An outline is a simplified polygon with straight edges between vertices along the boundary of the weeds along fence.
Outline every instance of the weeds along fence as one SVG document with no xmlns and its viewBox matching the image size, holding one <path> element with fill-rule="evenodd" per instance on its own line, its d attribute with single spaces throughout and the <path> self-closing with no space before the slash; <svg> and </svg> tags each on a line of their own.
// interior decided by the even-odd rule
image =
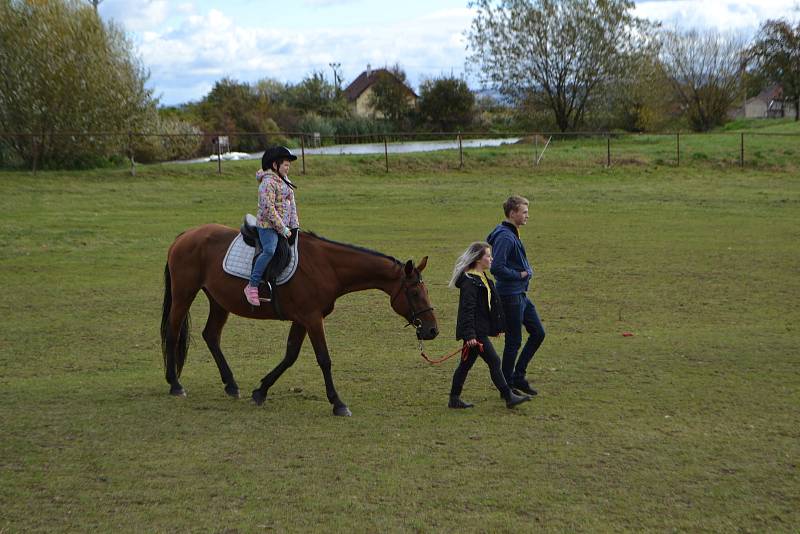
<svg viewBox="0 0 800 534">
<path fill-rule="evenodd" d="M 299 157 L 300 171 L 305 175 L 314 158 L 322 156 L 357 155 L 379 159 L 386 172 L 391 171 L 391 161 L 413 152 L 441 151 L 440 158 L 449 166 L 461 168 L 481 162 L 480 153 L 472 149 L 505 145 L 503 149 L 520 164 L 536 167 L 586 167 L 624 165 L 654 165 L 677 166 L 700 164 L 746 167 L 795 167 L 800 153 L 800 134 L 751 132 L 689 133 L 682 132 L 643 134 L 604 132 L 419 132 L 328 136 L 298 132 L 223 132 L 188 134 L 129 132 L 58 132 L 38 133 L 0 132 L 0 169 L 28 169 L 34 173 L 43 168 L 84 168 L 114 165 L 129 165 L 133 175 L 138 163 L 182 162 L 215 164 L 220 175 L 227 160 L 258 159 L 267 146 L 278 143 L 290 146 Z"/>
</svg>

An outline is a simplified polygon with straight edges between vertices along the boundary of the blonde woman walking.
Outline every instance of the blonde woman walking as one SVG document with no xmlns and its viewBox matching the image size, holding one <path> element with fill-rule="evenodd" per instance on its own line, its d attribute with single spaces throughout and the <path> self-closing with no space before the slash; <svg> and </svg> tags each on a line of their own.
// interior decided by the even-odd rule
<svg viewBox="0 0 800 534">
<path fill-rule="evenodd" d="M 504 328 L 502 306 L 492 281 L 486 274 L 492 263 L 491 247 L 485 242 L 476 242 L 471 244 L 457 260 L 449 286 L 459 288 L 460 295 L 456 331 L 456 338 L 463 341 L 468 350 L 454 372 L 448 407 L 456 409 L 471 408 L 473 404 L 463 401 L 460 397 L 468 373 L 479 356 L 487 363 L 492 381 L 506 403 L 507 407 L 511 408 L 530 399 L 528 395 L 518 395 L 508 386 L 502 372 L 500 359 L 489 338 L 502 332 Z"/>
</svg>

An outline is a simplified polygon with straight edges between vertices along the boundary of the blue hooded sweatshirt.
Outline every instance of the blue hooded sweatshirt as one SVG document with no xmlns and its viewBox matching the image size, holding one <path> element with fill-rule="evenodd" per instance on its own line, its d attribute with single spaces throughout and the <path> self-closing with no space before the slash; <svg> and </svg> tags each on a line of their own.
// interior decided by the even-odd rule
<svg viewBox="0 0 800 534">
<path fill-rule="evenodd" d="M 525 249 L 519 237 L 518 229 L 511 223 L 503 221 L 487 236 L 487 242 L 492 246 L 493 262 L 490 271 L 495 278 L 498 295 L 505 296 L 526 293 L 533 274 L 533 270 L 527 259 Z M 524 279 L 519 275 L 523 271 L 527 271 L 529 276 Z"/>
</svg>

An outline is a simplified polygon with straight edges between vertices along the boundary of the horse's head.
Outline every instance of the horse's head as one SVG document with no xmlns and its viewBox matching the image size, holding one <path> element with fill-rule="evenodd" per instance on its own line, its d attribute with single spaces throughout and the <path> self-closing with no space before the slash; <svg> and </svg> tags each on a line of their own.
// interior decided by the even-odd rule
<svg viewBox="0 0 800 534">
<path fill-rule="evenodd" d="M 421 340 L 428 340 L 433 339 L 439 334 L 438 325 L 429 298 L 427 289 L 422 279 L 421 274 L 427 263 L 427 256 L 415 267 L 410 259 L 403 267 L 403 276 L 400 287 L 393 296 L 391 302 L 392 307 L 396 312 L 407 320 L 409 324 L 415 326 L 417 338 Z"/>
</svg>

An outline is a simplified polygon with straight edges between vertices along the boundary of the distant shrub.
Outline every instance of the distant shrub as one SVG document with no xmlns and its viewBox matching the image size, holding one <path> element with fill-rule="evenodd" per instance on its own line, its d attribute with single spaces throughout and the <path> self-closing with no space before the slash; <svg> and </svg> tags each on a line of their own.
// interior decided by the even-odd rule
<svg viewBox="0 0 800 534">
<path fill-rule="evenodd" d="M 138 135 L 133 137 L 133 149 L 135 162 L 147 163 L 172 160 L 189 159 L 199 155 L 203 140 L 200 129 L 180 119 L 164 118 L 154 115 L 150 123 L 145 128 L 145 135 Z"/>
</svg>

